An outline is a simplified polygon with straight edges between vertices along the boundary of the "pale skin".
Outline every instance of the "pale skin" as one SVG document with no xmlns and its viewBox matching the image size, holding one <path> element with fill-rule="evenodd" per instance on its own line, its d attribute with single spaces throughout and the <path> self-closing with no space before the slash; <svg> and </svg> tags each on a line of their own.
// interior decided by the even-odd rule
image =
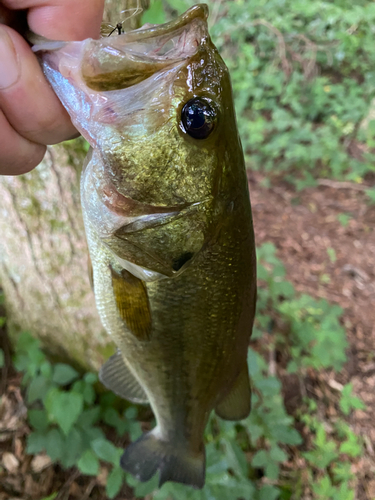
<svg viewBox="0 0 375 500">
<path fill-rule="evenodd" d="M 32 170 L 43 158 L 48 144 L 55 144 L 74 137 L 78 134 L 65 110 L 44 77 L 38 62 L 29 45 L 16 31 L 4 24 L 0 24 L 0 175 L 18 175 Z M 9 17 L 10 11 L 27 9 L 27 19 L 30 30 L 49 39 L 62 40 L 82 40 L 89 37 L 99 38 L 101 20 L 103 16 L 104 0 L 0 0 L 0 18 L 4 21 Z"/>
</svg>

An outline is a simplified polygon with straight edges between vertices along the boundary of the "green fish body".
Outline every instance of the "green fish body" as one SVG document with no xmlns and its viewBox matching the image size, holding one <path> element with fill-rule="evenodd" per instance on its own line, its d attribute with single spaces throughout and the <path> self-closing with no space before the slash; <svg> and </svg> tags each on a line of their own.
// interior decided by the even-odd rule
<svg viewBox="0 0 375 500">
<path fill-rule="evenodd" d="M 81 184 L 82 206 L 93 271 L 95 298 L 103 325 L 116 342 L 119 351 L 102 366 L 100 377 L 105 386 L 130 401 L 150 404 L 156 417 L 156 427 L 127 448 L 121 460 L 122 467 L 145 482 L 160 471 L 160 483 L 174 481 L 200 488 L 204 486 L 205 462 L 203 433 L 212 409 L 222 418 L 232 420 L 244 419 L 250 411 L 250 388 L 247 364 L 247 351 L 255 310 L 256 289 L 255 250 L 251 211 L 242 149 L 238 135 L 228 70 L 210 39 L 207 28 L 207 6 L 198 5 L 173 22 L 103 39 L 40 46 L 45 73 L 78 128 L 92 146 L 83 171 Z"/>
</svg>

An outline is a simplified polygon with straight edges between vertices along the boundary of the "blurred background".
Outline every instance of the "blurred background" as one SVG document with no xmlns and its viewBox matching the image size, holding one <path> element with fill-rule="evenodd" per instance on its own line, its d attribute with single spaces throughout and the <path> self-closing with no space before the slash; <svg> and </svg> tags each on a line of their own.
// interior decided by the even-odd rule
<svg viewBox="0 0 375 500">
<path fill-rule="evenodd" d="M 366 500 L 375 499 L 375 390 L 375 35 L 375 3 L 359 0 L 210 0 L 210 34 L 230 70 L 239 127 L 246 160 L 258 252 L 259 295 L 256 320 L 249 352 L 249 367 L 253 383 L 252 412 L 249 418 L 239 423 L 224 422 L 212 416 L 206 431 L 207 481 L 201 492 L 167 482 L 159 491 L 156 478 L 143 485 L 122 471 L 118 464 L 123 447 L 153 425 L 152 411 L 119 400 L 97 383 L 97 369 L 114 350 L 97 317 L 87 271 L 87 252 L 79 202 L 79 173 L 88 147 L 82 138 L 50 148 L 42 164 L 31 173 L 16 178 L 0 177 L 0 300 L 0 500 L 140 499 L 155 500 L 286 500 L 299 499 Z M 125 30 L 147 23 L 165 23 L 196 3 L 189 0 L 111 1 L 107 5 L 104 32 L 110 31 L 121 21 Z"/>
</svg>

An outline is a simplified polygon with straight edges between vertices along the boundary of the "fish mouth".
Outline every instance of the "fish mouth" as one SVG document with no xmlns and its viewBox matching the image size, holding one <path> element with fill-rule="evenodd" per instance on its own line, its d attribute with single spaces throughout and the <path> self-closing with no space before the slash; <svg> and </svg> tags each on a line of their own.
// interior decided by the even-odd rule
<svg viewBox="0 0 375 500">
<path fill-rule="evenodd" d="M 119 35 L 104 37 L 98 40 L 94 39 L 88 39 L 83 42 L 73 42 L 51 41 L 37 36 L 36 43 L 32 48 L 35 53 L 47 52 L 44 58 L 48 60 L 51 67 L 70 77 L 77 71 L 74 79 L 79 80 L 81 78 L 86 86 L 95 91 L 106 91 L 123 89 L 141 82 L 161 70 L 176 66 L 196 53 L 198 48 L 209 35 L 207 26 L 208 8 L 206 4 L 200 4 L 191 8 L 176 19 L 167 23 L 159 25 L 146 25 L 137 30 L 132 31 Z M 82 63 L 76 66 L 79 59 Z"/>
<path fill-rule="evenodd" d="M 83 56 L 81 70 L 81 75 L 86 85 L 90 88 L 97 91 L 119 90 L 135 85 L 148 78 L 159 71 L 178 65 L 196 53 L 203 40 L 208 37 L 207 23 L 208 11 L 207 5 L 201 4 L 193 7 L 173 21 L 159 25 L 147 25 L 139 29 L 123 34 L 91 41 L 86 47 Z"/>
</svg>

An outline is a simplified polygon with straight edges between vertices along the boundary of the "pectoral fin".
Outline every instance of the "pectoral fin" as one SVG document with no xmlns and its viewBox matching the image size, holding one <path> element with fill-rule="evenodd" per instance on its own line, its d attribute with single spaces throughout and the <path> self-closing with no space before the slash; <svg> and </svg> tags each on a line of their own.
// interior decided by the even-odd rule
<svg viewBox="0 0 375 500">
<path fill-rule="evenodd" d="M 128 271 L 124 269 L 119 274 L 111 267 L 113 290 L 119 314 L 126 324 L 131 333 L 141 341 L 149 340 L 151 335 L 151 316 L 147 292 L 144 282 L 132 274 Z"/>
<path fill-rule="evenodd" d="M 120 351 L 109 358 L 101 368 L 99 372 L 99 379 L 107 388 L 119 396 L 134 403 L 143 404 L 147 404 L 148 400 L 147 395 L 139 383 L 126 365 Z"/>
<path fill-rule="evenodd" d="M 90 255 L 88 255 L 88 259 L 87 263 L 88 267 L 88 272 L 89 280 L 91 287 L 92 290 L 94 291 L 93 271 L 92 263 L 91 260 Z"/>
<path fill-rule="evenodd" d="M 220 402 L 215 409 L 216 414 L 221 418 L 225 420 L 240 420 L 245 418 L 249 415 L 251 406 L 251 390 L 247 365 L 246 363 L 233 385 L 230 391 Z"/>
</svg>

